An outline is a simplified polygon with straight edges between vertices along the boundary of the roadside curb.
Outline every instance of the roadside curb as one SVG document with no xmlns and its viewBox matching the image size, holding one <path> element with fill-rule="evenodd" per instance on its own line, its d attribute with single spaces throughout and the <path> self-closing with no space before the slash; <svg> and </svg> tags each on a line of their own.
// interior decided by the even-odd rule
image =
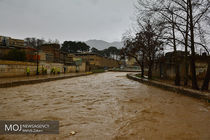
<svg viewBox="0 0 210 140">
<path fill-rule="evenodd" d="M 138 71 L 128 70 L 107 70 L 110 72 L 140 72 L 142 71 Z"/>
<path fill-rule="evenodd" d="M 210 93 L 198 91 L 192 89 L 181 87 L 176 86 L 164 83 L 158 82 L 159 81 L 150 80 L 143 78 L 136 77 L 135 74 L 127 74 L 127 78 L 143 83 L 149 85 L 164 89 L 166 90 L 175 92 L 181 94 L 192 97 L 199 99 L 206 100 L 204 101 L 210 102 Z"/>
<path fill-rule="evenodd" d="M 37 79 L 27 80 L 19 81 L 4 83 L 0 84 L 0 88 L 5 88 L 18 86 L 23 85 L 35 84 L 39 83 L 48 82 L 52 81 L 65 79 L 77 77 L 86 76 L 91 75 L 92 73 L 90 74 L 84 74 L 72 75 L 68 76 L 56 77 L 45 78 L 41 79 Z"/>
</svg>

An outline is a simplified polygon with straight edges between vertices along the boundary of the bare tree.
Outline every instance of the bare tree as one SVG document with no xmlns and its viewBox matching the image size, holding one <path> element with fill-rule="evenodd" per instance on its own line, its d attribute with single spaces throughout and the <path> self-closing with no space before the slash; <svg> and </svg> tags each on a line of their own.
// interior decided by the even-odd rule
<svg viewBox="0 0 210 140">
<path fill-rule="evenodd" d="M 163 43 L 160 39 L 162 34 L 162 29 L 159 23 L 158 24 L 155 22 L 151 22 L 152 18 L 147 18 L 141 22 L 138 22 L 140 29 L 140 31 L 136 34 L 135 38 L 127 38 L 124 42 L 125 46 L 124 50 L 127 55 L 127 56 L 135 58 L 138 64 L 140 65 L 141 69 L 141 75 L 143 78 L 144 74 L 144 65 L 145 63 L 148 67 L 148 78 L 151 79 L 152 77 L 152 70 L 154 63 L 155 58 L 158 51 L 163 50 L 161 49 L 160 49 Z"/>
<path fill-rule="evenodd" d="M 145 0 L 138 0 L 139 7 L 138 5 L 137 7 L 139 10 L 140 15 L 154 14 L 159 18 L 164 18 L 166 24 L 165 28 L 169 30 L 168 35 L 164 37 L 166 38 L 169 43 L 171 43 L 174 49 L 175 58 L 176 58 L 177 45 L 180 44 L 185 46 L 185 66 L 186 64 L 185 73 L 185 83 L 187 86 L 187 81 L 188 69 L 187 65 L 188 50 L 188 46 L 190 49 L 191 53 L 190 60 L 191 64 L 192 86 L 194 89 L 198 89 L 196 76 L 195 59 L 195 45 L 203 46 L 205 50 L 207 50 L 203 43 L 197 42 L 196 43 L 195 36 L 195 32 L 197 31 L 198 27 L 200 21 L 205 20 L 209 20 L 209 18 L 206 18 L 209 12 L 210 2 L 209 0 L 155 0 L 151 1 Z M 175 60 L 175 69 L 176 73 L 175 84 L 178 85 L 180 84 L 179 69 L 177 61 Z M 181 34 L 182 38 L 180 36 Z"/>
</svg>

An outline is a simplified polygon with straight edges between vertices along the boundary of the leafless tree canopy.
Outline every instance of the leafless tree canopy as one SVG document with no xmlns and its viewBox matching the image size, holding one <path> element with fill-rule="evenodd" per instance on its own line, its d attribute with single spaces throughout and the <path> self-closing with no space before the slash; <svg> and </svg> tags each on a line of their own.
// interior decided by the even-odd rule
<svg viewBox="0 0 210 140">
<path fill-rule="evenodd" d="M 138 31 L 136 32 L 134 37 L 129 34 L 125 34 L 123 38 L 125 45 L 124 52 L 130 57 L 134 57 L 140 65 L 144 67 L 144 64 L 148 65 L 149 69 L 148 75 L 150 79 L 152 75 L 151 71 L 154 60 L 163 49 L 163 45 L 165 50 L 170 50 L 174 52 L 175 71 L 176 75 L 175 82 L 176 85 L 180 85 L 179 65 L 177 61 L 177 50 L 185 50 L 185 63 L 190 54 L 190 64 L 192 79 L 192 86 L 194 89 L 198 89 L 197 80 L 196 78 L 195 57 L 198 53 L 204 52 L 209 56 L 210 46 L 210 35 L 209 31 L 210 27 L 210 0 L 138 0 L 135 7 L 138 11 L 137 15 L 137 19 Z M 186 62 L 186 73 L 185 82 L 187 85 L 187 64 Z M 209 77 L 204 80 L 204 84 L 209 81 Z M 208 75 L 207 71 L 206 78 Z"/>
</svg>

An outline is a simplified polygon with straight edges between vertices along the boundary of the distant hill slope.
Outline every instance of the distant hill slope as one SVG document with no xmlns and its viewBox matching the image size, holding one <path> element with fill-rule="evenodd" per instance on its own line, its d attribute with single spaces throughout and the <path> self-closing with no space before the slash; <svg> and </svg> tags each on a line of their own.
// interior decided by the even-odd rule
<svg viewBox="0 0 210 140">
<path fill-rule="evenodd" d="M 111 46 L 114 46 L 118 48 L 118 49 L 123 47 L 123 43 L 122 42 L 118 42 L 116 41 L 111 43 L 101 40 L 87 40 L 89 41 L 84 42 L 92 48 L 93 47 L 99 49 L 97 50 L 102 50 Z"/>
</svg>

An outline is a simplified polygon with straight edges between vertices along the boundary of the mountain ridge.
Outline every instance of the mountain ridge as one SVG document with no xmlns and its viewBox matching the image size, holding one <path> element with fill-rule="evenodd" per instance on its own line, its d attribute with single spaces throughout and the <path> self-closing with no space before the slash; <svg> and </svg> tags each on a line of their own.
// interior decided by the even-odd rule
<svg viewBox="0 0 210 140">
<path fill-rule="evenodd" d="M 119 49 L 123 47 L 123 43 L 118 41 L 108 42 L 103 40 L 91 39 L 84 42 L 86 43 L 86 44 L 92 48 L 93 47 L 99 50 L 102 50 L 107 48 L 111 46 L 117 47 Z"/>
</svg>

